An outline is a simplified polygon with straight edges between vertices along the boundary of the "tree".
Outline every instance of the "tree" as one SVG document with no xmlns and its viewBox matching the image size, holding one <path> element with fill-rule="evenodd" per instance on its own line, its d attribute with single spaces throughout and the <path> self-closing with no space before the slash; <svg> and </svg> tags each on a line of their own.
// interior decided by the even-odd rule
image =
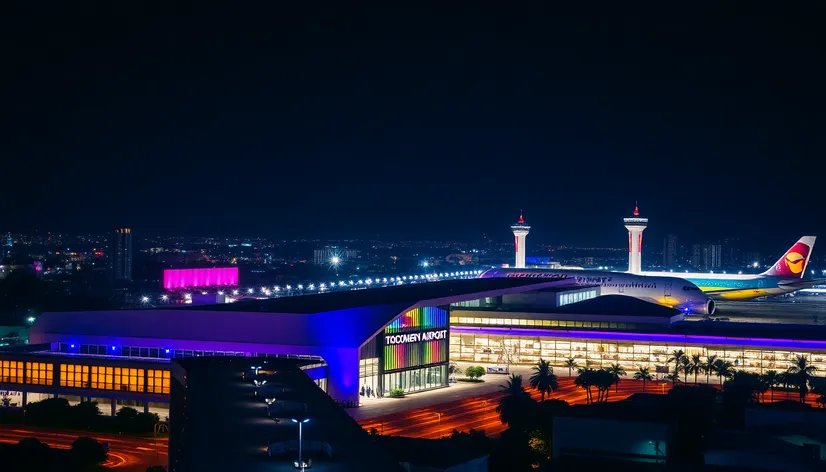
<svg viewBox="0 0 826 472">
<path fill-rule="evenodd" d="M 723 386 L 723 380 L 730 378 L 734 375 L 734 368 L 732 362 L 721 359 L 716 359 L 713 365 L 713 369 L 716 376 L 717 375 L 720 380 L 720 385 Z"/>
<path fill-rule="evenodd" d="M 675 372 L 679 373 L 681 360 L 685 355 L 684 351 L 680 349 L 673 351 L 670 358 L 667 361 L 667 365 L 674 361 L 675 367 Z"/>
<path fill-rule="evenodd" d="M 798 355 L 791 366 L 787 369 L 787 373 L 790 377 L 790 384 L 795 385 L 798 389 L 801 403 L 805 402 L 805 398 L 808 391 L 808 382 L 811 377 L 813 377 L 817 368 L 809 363 L 805 355 Z"/>
<path fill-rule="evenodd" d="M 619 363 L 614 363 L 605 369 L 613 376 L 613 380 L 616 387 L 615 391 L 619 392 L 618 391 L 618 386 L 620 381 L 620 377 L 627 375 L 626 371 Z"/>
<path fill-rule="evenodd" d="M 679 372 L 674 372 L 665 376 L 666 379 L 672 382 L 672 386 L 676 386 L 676 384 L 680 382 L 680 379 Z"/>
<path fill-rule="evenodd" d="M 761 377 L 764 384 L 770 391 L 770 399 L 773 403 L 774 399 L 773 395 L 776 386 L 780 384 L 780 377 L 777 371 L 773 370 L 767 370 Z"/>
<path fill-rule="evenodd" d="M 703 366 L 707 377 L 707 384 L 710 383 L 710 376 L 714 371 L 714 365 L 719 358 L 715 355 L 709 355 L 706 359 Z"/>
<path fill-rule="evenodd" d="M 696 385 L 698 374 L 704 370 L 704 364 L 702 360 L 701 355 L 697 354 L 693 354 L 691 358 L 687 371 L 694 375 L 694 382 Z"/>
<path fill-rule="evenodd" d="M 466 376 L 471 379 L 477 379 L 485 375 L 485 369 L 480 366 L 469 366 L 465 371 Z"/>
<path fill-rule="evenodd" d="M 577 377 L 574 382 L 575 385 L 582 388 L 586 391 L 586 403 L 591 404 L 592 402 L 592 396 L 591 389 L 594 385 L 594 380 L 593 370 L 587 368 L 585 369 L 580 369 Z"/>
<path fill-rule="evenodd" d="M 739 398 L 738 402 L 749 403 L 754 403 L 759 402 L 759 396 L 766 388 L 759 375 L 755 373 L 749 373 L 743 370 L 739 370 L 734 372 L 730 379 L 725 381 L 725 387 L 727 392 L 732 392 L 736 398 Z"/>
<path fill-rule="evenodd" d="M 107 458 L 107 454 L 103 445 L 93 438 L 87 437 L 79 437 L 72 443 L 71 452 L 74 460 L 78 465 L 85 466 L 103 463 Z"/>
<path fill-rule="evenodd" d="M 451 362 L 448 367 L 448 371 L 450 376 L 452 377 L 459 373 L 461 374 L 460 369 L 456 363 Z"/>
<path fill-rule="evenodd" d="M 684 382 L 687 383 L 687 378 L 690 372 L 692 362 L 690 357 L 684 354 L 680 359 L 679 363 L 682 370 L 684 374 Z"/>
<path fill-rule="evenodd" d="M 523 384 L 522 375 L 511 374 L 511 378 L 500 388 L 504 394 L 496 408 L 496 412 L 500 414 L 500 419 L 503 424 L 507 424 L 511 428 L 516 429 L 525 430 L 531 416 L 530 408 L 533 401 L 525 390 Z"/>
<path fill-rule="evenodd" d="M 575 359 L 571 357 L 571 358 L 566 359 L 564 363 L 564 366 L 568 368 L 569 372 L 569 376 L 572 376 L 572 370 L 578 368 L 578 364 Z"/>
<path fill-rule="evenodd" d="M 71 408 L 66 398 L 48 398 L 37 402 L 32 402 L 27 404 L 25 409 L 27 422 L 37 425 L 67 425 L 71 420 Z"/>
<path fill-rule="evenodd" d="M 546 394 L 550 395 L 550 393 L 559 388 L 558 381 L 553 371 L 553 367 L 546 361 L 540 358 L 539 363 L 533 367 L 533 373 L 529 380 L 530 385 L 535 389 L 539 391 L 541 395 L 541 401 L 544 401 Z"/>
<path fill-rule="evenodd" d="M 98 420 L 101 414 L 97 402 L 87 402 L 83 401 L 72 407 L 70 412 L 74 425 L 79 427 L 88 428 L 95 424 Z"/>
<path fill-rule="evenodd" d="M 18 459 L 24 463 L 20 464 L 22 470 L 49 470 L 49 464 L 51 461 L 51 451 L 48 445 L 33 437 L 29 437 L 20 440 L 17 445 L 18 455 Z M 8 470 L 15 470 L 14 466 L 9 466 L 7 459 L 3 461 Z"/>
<path fill-rule="evenodd" d="M 617 377 L 610 371 L 603 369 L 593 370 L 594 384 L 598 390 L 598 402 L 607 402 L 610 387 L 614 385 Z"/>
<path fill-rule="evenodd" d="M 639 366 L 637 371 L 633 374 L 633 379 L 637 380 L 641 380 L 643 383 L 643 392 L 645 392 L 646 386 L 646 381 L 652 381 L 653 377 L 650 373 L 648 367 Z"/>
</svg>

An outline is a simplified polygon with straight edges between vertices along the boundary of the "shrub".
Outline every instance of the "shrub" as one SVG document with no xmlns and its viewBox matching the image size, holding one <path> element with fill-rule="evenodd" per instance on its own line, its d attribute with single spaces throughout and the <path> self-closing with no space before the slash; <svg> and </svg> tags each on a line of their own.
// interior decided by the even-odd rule
<svg viewBox="0 0 826 472">
<path fill-rule="evenodd" d="M 392 389 L 390 392 L 390 397 L 395 398 L 399 398 L 404 397 L 404 390 L 400 388 L 395 388 L 397 389 Z"/>
<path fill-rule="evenodd" d="M 484 376 L 486 372 L 484 368 L 480 366 L 470 366 L 466 369 L 465 373 L 468 378 L 472 380 L 478 379 L 483 376 Z"/>
</svg>

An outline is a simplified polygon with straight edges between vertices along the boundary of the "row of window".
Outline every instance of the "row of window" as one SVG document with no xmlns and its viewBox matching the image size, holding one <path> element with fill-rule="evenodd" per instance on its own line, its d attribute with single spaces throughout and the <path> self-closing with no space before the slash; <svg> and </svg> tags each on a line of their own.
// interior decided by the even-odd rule
<svg viewBox="0 0 826 472">
<path fill-rule="evenodd" d="M 632 330 L 640 328 L 637 324 L 631 323 L 600 322 L 594 321 L 576 321 L 554 320 L 521 319 L 501 318 L 491 318 L 451 317 L 450 320 L 451 325 L 480 325 L 503 326 L 555 327 L 564 328 L 590 328 Z"/>
<path fill-rule="evenodd" d="M 594 298 L 597 296 L 597 291 L 595 288 L 594 290 L 580 291 L 581 292 L 564 293 L 560 295 L 558 305 L 561 306 L 586 300 Z"/>
<path fill-rule="evenodd" d="M 59 369 L 59 385 L 65 387 L 82 388 L 168 394 L 170 393 L 170 374 L 169 370 L 128 368 L 71 364 L 60 364 Z M 24 383 L 34 385 L 53 385 L 54 375 L 54 365 L 50 363 L 30 362 L 25 362 L 2 360 L 0 364 L 0 382 L 9 383 Z"/>
<path fill-rule="evenodd" d="M 151 358 L 158 358 L 162 359 L 171 358 L 199 357 L 212 356 L 220 357 L 233 356 L 245 356 L 245 352 L 229 351 L 218 351 L 188 350 L 123 346 L 116 346 L 94 345 L 82 344 L 78 346 L 66 343 L 60 343 L 59 348 L 59 352 L 76 352 L 81 354 L 102 355 L 128 357 Z"/>
<path fill-rule="evenodd" d="M 20 361 L 10 361 L 4 360 L 0 362 L 0 382 L 11 383 L 25 383 L 35 385 L 51 385 L 53 381 L 53 364 L 34 362 L 25 362 L 25 371 L 24 368 L 24 362 Z"/>
</svg>

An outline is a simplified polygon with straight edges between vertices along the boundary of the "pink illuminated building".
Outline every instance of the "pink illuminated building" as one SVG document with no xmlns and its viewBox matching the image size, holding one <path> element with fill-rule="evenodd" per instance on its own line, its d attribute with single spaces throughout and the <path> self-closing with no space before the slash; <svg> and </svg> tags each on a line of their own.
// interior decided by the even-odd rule
<svg viewBox="0 0 826 472">
<path fill-rule="evenodd" d="M 170 269 L 164 270 L 163 287 L 168 290 L 214 286 L 238 286 L 238 267 L 230 267 L 228 268 L 188 269 Z"/>
</svg>

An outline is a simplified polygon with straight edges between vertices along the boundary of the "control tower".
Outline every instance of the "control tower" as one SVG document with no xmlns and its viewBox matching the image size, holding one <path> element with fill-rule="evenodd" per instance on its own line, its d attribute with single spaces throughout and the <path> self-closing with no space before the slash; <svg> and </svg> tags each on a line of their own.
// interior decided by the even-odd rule
<svg viewBox="0 0 826 472">
<path fill-rule="evenodd" d="M 623 219 L 624 223 L 629 235 L 629 264 L 628 273 L 637 274 L 641 273 L 642 232 L 647 228 L 648 218 L 640 217 L 640 213 L 638 209 L 638 205 L 635 204 L 635 208 L 633 213 L 633 217 L 628 217 Z"/>
<path fill-rule="evenodd" d="M 529 234 L 530 226 L 525 223 L 522 212 L 520 210 L 520 216 L 516 224 L 511 225 L 511 228 L 515 237 L 515 268 L 525 268 L 525 246 L 526 236 Z"/>
</svg>

